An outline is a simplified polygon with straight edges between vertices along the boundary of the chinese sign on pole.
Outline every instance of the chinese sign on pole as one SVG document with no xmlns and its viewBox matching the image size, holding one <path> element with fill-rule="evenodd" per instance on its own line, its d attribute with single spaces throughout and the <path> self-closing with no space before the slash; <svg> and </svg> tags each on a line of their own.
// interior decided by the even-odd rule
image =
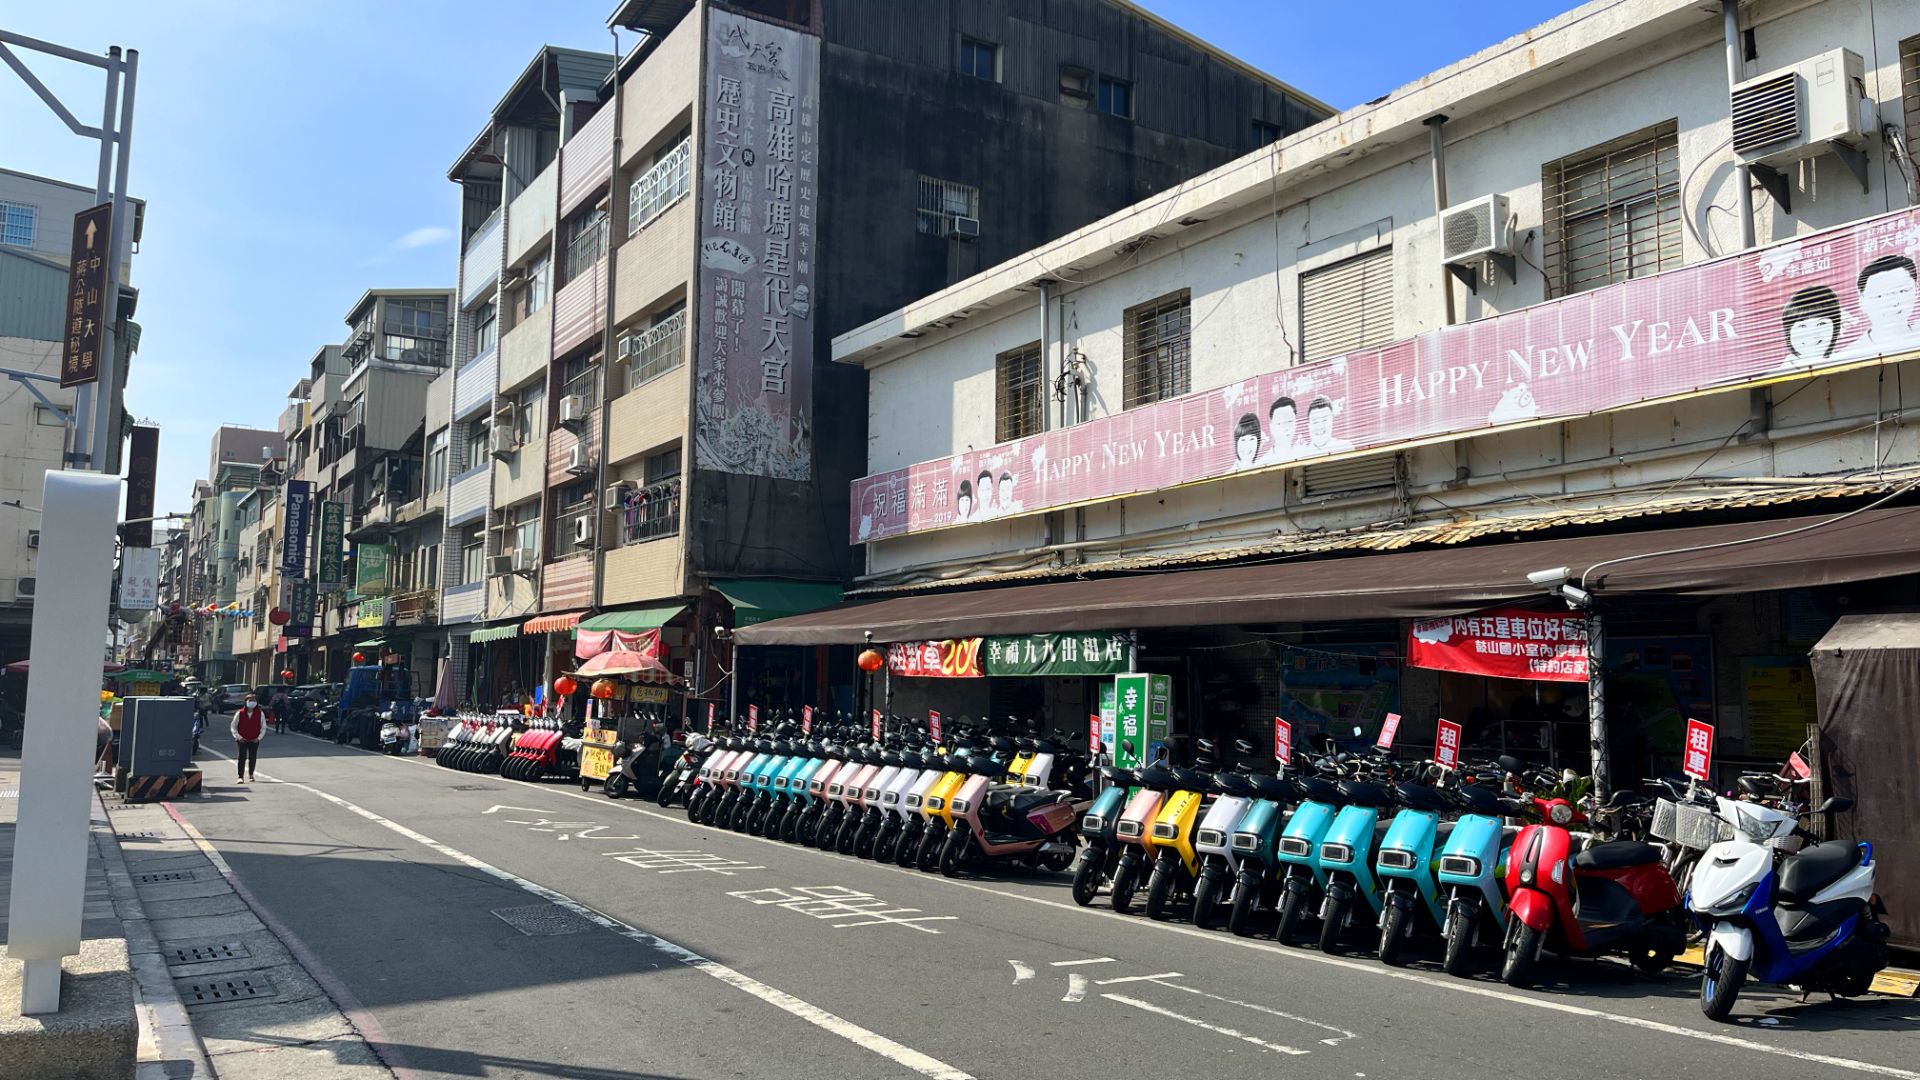
<svg viewBox="0 0 1920 1080">
<path fill-rule="evenodd" d="M 342 558 L 344 543 L 345 503 L 328 501 L 319 505 L 319 526 L 315 531 L 315 554 L 314 563 L 316 584 L 320 591 L 331 592 L 344 587 Z"/>
<path fill-rule="evenodd" d="M 112 224 L 112 203 L 105 203 L 75 214 L 71 244 L 67 303 L 63 313 L 65 336 L 62 355 L 61 386 L 68 387 L 98 381 L 103 337 L 111 311 L 105 292 Z"/>
<path fill-rule="evenodd" d="M 147 425 L 137 425 L 132 429 L 128 451 L 126 509 L 127 524 L 122 529 L 122 541 L 127 547 L 142 548 L 152 547 L 152 518 L 154 514 L 159 428 Z"/>
<path fill-rule="evenodd" d="M 1171 714 L 1171 679 L 1167 675 L 1132 673 L 1115 677 L 1116 725 L 1114 755 L 1116 764 L 1122 767 L 1136 767 L 1152 761 L 1166 742 Z"/>
<path fill-rule="evenodd" d="M 283 582 L 283 605 L 290 614 L 290 619 L 281 629 L 282 637 L 311 637 L 317 606 L 315 584 L 308 579 L 291 579 Z"/>
<path fill-rule="evenodd" d="M 697 206 L 700 247 L 695 450 L 699 469 L 803 481 L 812 475 L 811 371 L 814 347 L 818 145 L 818 37 L 716 7 L 707 8 L 707 81 L 700 161 L 704 164 Z"/>
<path fill-rule="evenodd" d="M 385 544 L 360 544 L 356 546 L 356 572 L 355 590 L 361 597 L 372 597 L 383 596 L 388 590 L 392 548 Z"/>
<path fill-rule="evenodd" d="M 1461 742 L 1462 729 L 1459 723 L 1440 718 L 1437 723 L 1436 741 L 1434 759 L 1437 763 L 1450 769 L 1458 767 Z"/>
<path fill-rule="evenodd" d="M 1709 779 L 1715 734 L 1713 726 L 1698 720 L 1689 718 L 1686 730 L 1686 744 L 1683 759 L 1683 772 L 1688 776 L 1703 782 Z"/>
<path fill-rule="evenodd" d="M 1543 612 L 1504 607 L 1466 615 L 1416 621 L 1411 624 L 1408 646 L 1408 662 L 1416 667 L 1506 678 L 1548 681 L 1585 682 L 1589 678 L 1585 618 L 1578 612 Z"/>
</svg>

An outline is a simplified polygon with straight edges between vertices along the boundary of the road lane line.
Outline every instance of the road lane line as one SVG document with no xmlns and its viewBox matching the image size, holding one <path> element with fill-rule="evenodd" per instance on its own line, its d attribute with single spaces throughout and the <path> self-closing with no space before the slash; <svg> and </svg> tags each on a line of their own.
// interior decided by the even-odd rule
<svg viewBox="0 0 1920 1080">
<path fill-rule="evenodd" d="M 1096 980 L 1096 985 L 1103 986 L 1142 982 L 1155 982 L 1165 979 L 1174 979 L 1183 977 L 1182 973 L 1176 972 L 1165 972 L 1156 974 L 1109 978 L 1111 979 Z"/>
<path fill-rule="evenodd" d="M 1224 1003 L 1230 1004 L 1337 1033 L 1338 1037 L 1318 1040 L 1323 1044 L 1332 1045 L 1358 1037 L 1357 1033 L 1315 1020 L 1262 1005 L 1211 993 L 1188 985 L 1155 980 L 1155 984 L 1193 994 Z"/>
<path fill-rule="evenodd" d="M 1117 962 L 1115 958 L 1109 957 L 1100 957 L 1085 959 L 1070 960 L 1051 962 L 1050 967 L 1071 967 L 1098 964 Z"/>
<path fill-rule="evenodd" d="M 1078 973 L 1070 973 L 1068 990 L 1061 1000 L 1068 1003 L 1074 1003 L 1084 1000 L 1087 990 L 1088 981 L 1086 976 Z"/>
<path fill-rule="evenodd" d="M 956 887 L 1088 916 L 1116 920 L 1154 931 L 1185 935 L 1223 946 L 1241 948 L 1286 958 L 1290 961 L 1325 964 L 1365 975 L 1400 980 L 1440 990 L 1498 1000 L 1526 1007 L 1611 1022 L 1648 1031 L 1899 1080 L 1920 1080 L 1920 1072 L 1854 1059 L 1778 1046 L 1735 1036 L 1578 1005 L 1543 995 L 1525 995 L 1462 979 L 1440 979 L 1380 965 L 1203 930 L 1163 921 L 1148 920 L 1050 899 L 862 860 L 861 864 L 877 871 L 906 874 L 936 886 Z M 561 795 L 646 816 L 711 835 L 715 830 L 686 819 L 614 800 L 556 788 L 540 788 L 544 795 Z M 845 860 L 846 856 L 750 835 L 726 833 L 741 840 L 769 844 L 791 852 Z M 356 752 L 402 767 L 439 768 L 430 758 L 407 759 L 349 747 Z M 487 774 L 473 774 L 513 789 L 524 789 L 528 785 Z"/>
<path fill-rule="evenodd" d="M 1304 1056 L 1311 1052 L 1282 1044 L 1272 1043 L 1228 1027 L 1220 1026 L 1141 1000 L 1113 993 L 1103 993 L 1103 998 L 1127 1005 L 1222 1035 L 1258 1046 L 1264 1049 L 1294 1056 Z"/>
<path fill-rule="evenodd" d="M 644 945 L 872 1053 L 934 1080 L 977 1080 L 972 1075 L 945 1062 L 886 1037 L 663 938 L 641 930 L 580 903 L 563 894 L 492 865 L 344 799 L 309 785 L 261 774 L 269 782 L 306 791 L 457 862 L 506 882 L 639 944 Z"/>
<path fill-rule="evenodd" d="M 1036 973 L 1031 967 L 1017 960 L 1008 960 L 1014 971 L 1013 985 L 1032 979 Z"/>
</svg>

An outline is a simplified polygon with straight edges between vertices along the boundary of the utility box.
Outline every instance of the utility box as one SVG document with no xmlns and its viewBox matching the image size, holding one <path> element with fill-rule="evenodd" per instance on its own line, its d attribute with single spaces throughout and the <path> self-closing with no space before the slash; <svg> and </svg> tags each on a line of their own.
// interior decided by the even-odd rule
<svg viewBox="0 0 1920 1080">
<path fill-rule="evenodd" d="M 177 776 L 190 764 L 194 721 L 193 700 L 183 697 L 147 697 L 126 699 L 126 730 L 122 739 L 124 763 L 132 777 Z"/>
</svg>

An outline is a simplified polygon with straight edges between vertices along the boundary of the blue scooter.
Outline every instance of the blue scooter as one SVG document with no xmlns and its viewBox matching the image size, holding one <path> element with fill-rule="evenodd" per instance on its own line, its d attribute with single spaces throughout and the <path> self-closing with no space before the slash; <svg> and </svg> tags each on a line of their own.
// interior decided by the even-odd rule
<svg viewBox="0 0 1920 1080">
<path fill-rule="evenodd" d="M 1276 940 L 1282 944 L 1291 944 L 1304 917 L 1319 911 L 1328 879 L 1317 857 L 1321 846 L 1338 813 L 1339 791 L 1337 781 L 1330 776 L 1302 775 L 1294 781 L 1300 792 L 1300 802 L 1288 819 L 1275 847 L 1280 893 Z"/>
<path fill-rule="evenodd" d="M 1477 945 L 1492 945 L 1504 941 L 1507 913 L 1503 882 L 1507 857 L 1515 830 L 1505 825 L 1502 815 L 1521 816 L 1530 809 L 1523 803 L 1502 797 L 1496 790 L 1476 783 L 1463 783 L 1448 793 L 1462 811 L 1440 851 L 1437 878 L 1447 898 L 1442 968 L 1456 977 L 1465 974 L 1471 949 Z"/>
<path fill-rule="evenodd" d="M 1077 858 L 1072 881 L 1072 897 L 1079 906 L 1089 906 L 1097 896 L 1100 888 L 1111 875 L 1120 852 L 1115 836 L 1115 828 L 1129 796 L 1131 787 L 1138 783 L 1138 770 L 1105 764 L 1099 770 L 1105 785 L 1081 819 L 1081 837 L 1088 842 Z"/>
<path fill-rule="evenodd" d="M 1251 777 L 1255 797 L 1236 826 L 1231 844 L 1238 857 L 1237 873 L 1229 899 L 1228 930 L 1239 937 L 1252 934 L 1252 917 L 1256 911 L 1272 907 L 1277 898 L 1282 864 L 1276 851 L 1286 819 L 1285 806 L 1300 799 L 1300 786 L 1288 779 L 1271 774 Z"/>
<path fill-rule="evenodd" d="M 1441 822 L 1441 811 L 1449 805 L 1440 790 L 1425 783 L 1401 782 L 1392 789 L 1393 798 L 1401 807 L 1381 840 L 1375 864 L 1381 890 L 1378 953 L 1381 962 L 1394 966 L 1402 961 L 1404 947 L 1418 929 L 1431 929 L 1437 934 L 1443 926 L 1444 915 L 1433 867 L 1435 846 L 1449 838 L 1453 825 Z"/>
<path fill-rule="evenodd" d="M 1343 938 L 1349 927 L 1364 918 L 1377 924 L 1383 902 L 1374 871 L 1375 853 L 1384 832 L 1380 818 L 1383 810 L 1393 804 L 1393 791 L 1383 782 L 1367 779 L 1346 779 L 1338 785 L 1341 808 L 1321 842 L 1317 858 L 1326 882 L 1320 913 L 1321 923 L 1319 942 L 1322 951 L 1331 955 L 1343 951 Z M 1376 766 L 1371 773 L 1384 771 Z"/>
</svg>

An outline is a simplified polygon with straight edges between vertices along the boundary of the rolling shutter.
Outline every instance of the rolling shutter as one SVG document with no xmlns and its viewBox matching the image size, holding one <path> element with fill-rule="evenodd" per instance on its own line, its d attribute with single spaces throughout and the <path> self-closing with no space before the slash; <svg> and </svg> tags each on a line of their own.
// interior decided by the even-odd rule
<svg viewBox="0 0 1920 1080">
<path fill-rule="evenodd" d="M 1300 278 L 1300 297 L 1302 360 L 1307 362 L 1340 355 L 1369 346 L 1386 343 L 1394 339 L 1393 280 L 1392 248 L 1388 246 L 1305 273 Z"/>
</svg>

